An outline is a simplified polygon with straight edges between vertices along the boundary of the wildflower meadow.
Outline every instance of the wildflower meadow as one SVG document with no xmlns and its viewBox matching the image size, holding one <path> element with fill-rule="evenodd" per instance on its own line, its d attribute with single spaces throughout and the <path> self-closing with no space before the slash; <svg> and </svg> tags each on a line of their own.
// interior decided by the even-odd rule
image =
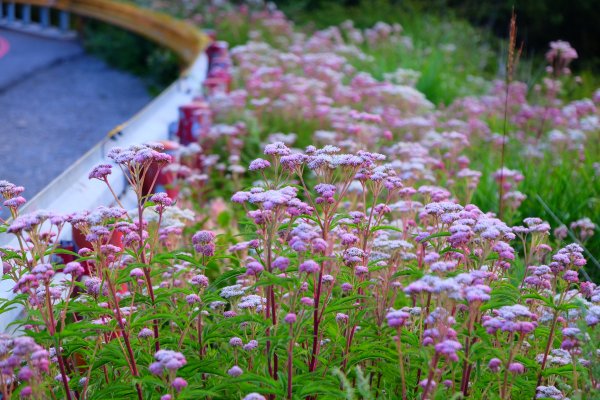
<svg viewBox="0 0 600 400">
<path fill-rule="evenodd" d="M 495 79 L 468 74 L 468 79 L 452 78 L 427 86 L 422 71 L 393 63 L 425 52 L 399 24 L 377 23 L 363 30 L 349 21 L 323 29 L 303 29 L 272 5 L 215 3 L 174 7 L 165 2 L 154 7 L 216 30 L 217 49 L 209 62 L 209 79 L 218 78 L 222 84 L 204 88 L 211 119 L 194 140 L 171 151 L 162 143 L 147 143 L 109 150 L 109 162 L 91 169 L 88 178 L 114 196 L 114 201 L 92 210 L 67 214 L 44 210 L 22 213 L 25 189 L 15 182 L 0 181 L 0 193 L 11 218 L 0 221 L 0 232 L 14 239 L 15 246 L 0 249 L 5 281 L 10 282 L 15 298 L 0 301 L 0 311 L 23 309 L 10 332 L 0 335 L 1 399 L 378 399 L 600 399 L 600 249 L 597 226 L 600 210 L 600 90 L 592 91 L 587 98 L 572 98 L 578 81 L 569 68 L 579 55 L 567 41 L 550 42 L 540 78 L 532 85 L 519 80 L 519 45 L 509 46 L 505 67 Z M 126 174 L 134 207 L 124 205 L 107 178 L 118 169 Z M 78 238 L 74 249 L 65 249 L 59 239 L 66 230 Z M 451 66 L 454 50 L 448 46 L 435 51 Z"/>
</svg>

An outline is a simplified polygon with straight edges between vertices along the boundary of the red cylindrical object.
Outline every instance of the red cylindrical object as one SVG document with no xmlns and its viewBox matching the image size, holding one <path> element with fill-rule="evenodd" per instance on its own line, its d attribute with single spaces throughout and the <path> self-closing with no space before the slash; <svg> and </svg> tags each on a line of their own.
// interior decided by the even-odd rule
<svg viewBox="0 0 600 400">
<path fill-rule="evenodd" d="M 223 63 L 226 62 L 228 69 L 231 65 L 231 61 L 229 55 L 229 44 L 224 41 L 213 41 L 208 47 L 206 51 L 209 62 L 209 71 L 213 70 L 216 67 L 223 67 Z"/>
<path fill-rule="evenodd" d="M 198 129 L 199 139 L 208 135 L 212 124 L 212 112 L 209 104 L 204 101 L 195 102 L 198 106 L 197 110 L 194 113 L 195 121 L 198 125 L 197 127 Z"/>
<path fill-rule="evenodd" d="M 179 107 L 179 121 L 177 133 L 180 143 L 186 145 L 196 141 L 198 137 L 197 127 L 194 121 L 194 113 L 198 108 L 195 103 L 189 103 Z"/>
<path fill-rule="evenodd" d="M 230 85 L 231 80 L 231 76 L 215 76 L 206 78 L 203 84 L 205 90 L 205 94 L 209 97 L 213 96 L 220 93 L 228 93 Z"/>
<path fill-rule="evenodd" d="M 91 249 L 93 248 L 92 244 L 88 241 L 83 233 L 77 228 L 73 226 L 72 229 L 72 239 L 74 243 L 74 250 L 78 251 L 82 248 L 87 248 Z M 118 231 L 113 231 L 109 244 L 111 244 L 123 248 L 122 238 L 123 234 Z M 84 269 L 84 275 L 90 275 L 90 265 L 86 260 L 80 263 Z"/>
<path fill-rule="evenodd" d="M 199 137 L 207 134 L 211 124 L 211 113 L 209 105 L 203 101 L 195 101 L 179 107 L 180 115 L 177 135 L 181 144 L 186 145 L 198 141 Z"/>
</svg>

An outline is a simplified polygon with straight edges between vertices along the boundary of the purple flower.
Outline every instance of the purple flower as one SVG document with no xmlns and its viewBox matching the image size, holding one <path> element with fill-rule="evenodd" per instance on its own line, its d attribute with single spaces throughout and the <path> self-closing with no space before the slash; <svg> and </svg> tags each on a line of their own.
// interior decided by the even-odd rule
<svg viewBox="0 0 600 400">
<path fill-rule="evenodd" d="M 458 357 L 456 352 L 462 348 L 462 345 L 458 342 L 454 340 L 445 340 L 435 345 L 435 350 L 436 352 L 445 356 L 449 359 L 453 361 L 458 361 Z"/>
<path fill-rule="evenodd" d="M 235 347 L 241 347 L 243 344 L 243 342 L 241 338 L 237 337 L 232 337 L 229 342 L 230 346 Z"/>
<path fill-rule="evenodd" d="M 563 275 L 563 279 L 568 282 L 573 283 L 575 283 L 579 281 L 578 274 L 578 272 L 573 270 L 567 270 Z"/>
<path fill-rule="evenodd" d="M 186 296 L 186 302 L 190 305 L 197 303 L 200 303 L 201 301 L 200 297 L 196 294 L 191 294 Z"/>
<path fill-rule="evenodd" d="M 490 296 L 491 288 L 486 285 L 476 285 L 472 286 L 468 286 L 464 289 L 466 298 L 469 303 L 483 302 L 490 300 Z"/>
<path fill-rule="evenodd" d="M 341 244 L 344 246 L 350 246 L 355 244 L 358 243 L 359 239 L 356 235 L 347 233 L 341 235 Z"/>
<path fill-rule="evenodd" d="M 259 262 L 254 260 L 254 261 L 249 262 L 246 267 L 247 269 L 247 274 L 250 275 L 257 275 L 264 270 L 264 269 L 263 265 Z"/>
<path fill-rule="evenodd" d="M 15 197 L 4 201 L 3 205 L 9 208 L 11 208 L 15 209 L 19 207 L 24 204 L 25 204 L 26 200 L 23 196 L 17 196 Z"/>
<path fill-rule="evenodd" d="M 317 253 L 324 254 L 326 250 L 328 245 L 326 241 L 324 239 L 320 238 L 314 238 L 311 243 L 314 253 Z"/>
<path fill-rule="evenodd" d="M 149 370 L 153 375 L 162 375 L 164 369 L 163 366 L 160 362 L 155 362 L 151 364 L 150 363 Z"/>
<path fill-rule="evenodd" d="M 314 299 L 309 297 L 302 297 L 300 301 L 303 305 L 311 307 L 315 306 L 314 305 Z"/>
<path fill-rule="evenodd" d="M 558 389 L 554 386 L 538 386 L 536 389 L 536 394 L 535 399 L 543 399 L 564 400 L 568 398 Z"/>
<path fill-rule="evenodd" d="M 258 346 L 258 341 L 254 340 L 250 340 L 248 343 L 243 346 L 243 349 L 246 351 L 250 351 L 256 349 Z"/>
<path fill-rule="evenodd" d="M 511 372 L 515 374 L 523 374 L 525 369 L 523 365 L 524 364 L 522 364 L 518 362 L 514 362 L 509 364 L 508 369 Z"/>
<path fill-rule="evenodd" d="M 21 368 L 17 376 L 20 380 L 27 381 L 33 377 L 33 373 L 29 367 L 25 366 L 26 367 Z"/>
<path fill-rule="evenodd" d="M 250 197 L 250 193 L 241 191 L 240 192 L 236 192 L 232 197 L 231 200 L 232 202 L 242 204 L 248 201 Z"/>
<path fill-rule="evenodd" d="M 200 274 L 193 277 L 189 281 L 192 285 L 202 287 L 208 287 L 209 283 L 209 282 L 208 278 L 204 275 Z"/>
<path fill-rule="evenodd" d="M 346 314 L 341 313 L 337 313 L 335 318 L 338 323 L 344 323 L 348 322 L 349 318 L 350 317 Z"/>
<path fill-rule="evenodd" d="M 407 320 L 410 316 L 410 314 L 404 311 L 398 310 L 395 310 L 391 311 L 386 314 L 386 318 L 388 321 L 388 326 L 392 327 L 393 328 L 397 328 L 403 326 L 407 321 Z"/>
<path fill-rule="evenodd" d="M 130 277 L 135 278 L 142 278 L 144 277 L 144 273 L 142 269 L 140 268 L 133 268 L 130 272 Z"/>
<path fill-rule="evenodd" d="M 355 247 L 351 247 L 351 248 L 346 249 L 343 254 L 343 258 L 346 264 L 350 265 L 351 264 L 357 263 L 362 261 L 365 256 L 365 252 L 359 248 Z"/>
<path fill-rule="evenodd" d="M 22 390 L 21 389 L 20 396 L 24 398 L 27 397 L 31 396 L 33 394 L 33 390 L 32 390 L 31 386 L 25 386 Z"/>
<path fill-rule="evenodd" d="M 276 142 L 265 146 L 264 153 L 266 155 L 287 156 L 291 154 L 291 152 L 289 148 L 282 142 Z"/>
<path fill-rule="evenodd" d="M 200 254 L 207 257 L 213 256 L 215 248 L 214 241 L 216 234 L 213 232 L 204 230 L 198 232 L 192 236 L 192 242 L 196 251 Z"/>
<path fill-rule="evenodd" d="M 302 154 L 296 153 L 297 154 L 286 155 L 288 156 L 283 156 L 280 158 L 280 162 L 284 169 L 288 171 L 294 171 L 304 162 L 305 158 L 306 157 Z"/>
<path fill-rule="evenodd" d="M 430 270 L 433 272 L 447 272 L 452 271 L 456 268 L 457 264 L 457 261 L 456 261 L 450 260 L 452 261 L 441 261 L 433 262 L 430 266 Z M 436 254 L 437 256 L 437 253 L 433 253 Z"/>
<path fill-rule="evenodd" d="M 205 244 L 213 242 L 214 239 L 216 235 L 215 233 L 211 231 L 203 230 L 204 231 L 199 231 L 192 236 L 192 243 L 195 244 Z"/>
<path fill-rule="evenodd" d="M 96 277 L 91 277 L 85 281 L 85 286 L 89 294 L 96 296 L 100 294 L 101 285 L 102 283 L 101 279 L 100 279 Z"/>
<path fill-rule="evenodd" d="M 147 328 L 142 328 L 139 333 L 137 338 L 144 339 L 152 337 L 153 337 L 153 332 L 151 329 Z"/>
<path fill-rule="evenodd" d="M 161 349 L 154 355 L 156 362 L 150 365 L 150 370 L 153 374 L 158 375 L 162 374 L 163 368 L 171 371 L 175 371 L 184 366 L 187 362 L 183 354 L 174 351 Z"/>
<path fill-rule="evenodd" d="M 498 372 L 502 363 L 503 362 L 499 359 L 497 358 L 493 358 L 489 361 L 488 366 L 488 368 L 493 372 Z"/>
<path fill-rule="evenodd" d="M 73 276 L 75 278 L 81 276 L 85 272 L 84 269 L 79 262 L 74 261 L 72 262 L 67 263 L 63 271 L 65 274 L 69 274 Z"/>
<path fill-rule="evenodd" d="M 289 258 L 279 256 L 273 262 L 273 267 L 280 270 L 280 271 L 285 272 L 289 266 L 290 262 Z"/>
<path fill-rule="evenodd" d="M 214 243 L 210 243 L 206 244 L 198 244 L 194 246 L 196 251 L 203 256 L 208 257 L 213 256 L 215 251 L 215 247 Z"/>
<path fill-rule="evenodd" d="M 178 392 L 179 392 L 188 385 L 187 381 L 185 379 L 178 377 L 174 379 L 172 383 L 173 388 Z"/>
<path fill-rule="evenodd" d="M 320 270 L 319 264 L 312 260 L 308 260 L 299 265 L 299 272 L 304 272 L 308 274 L 314 273 Z"/>
<path fill-rule="evenodd" d="M 107 176 L 111 174 L 112 170 L 112 165 L 108 164 L 102 164 L 95 166 L 89 174 L 88 178 L 90 179 L 94 179 L 105 180 Z"/>
<path fill-rule="evenodd" d="M 249 170 L 252 171 L 262 170 L 270 167 L 271 166 L 270 162 L 261 158 L 257 158 L 251 162 L 249 166 Z"/>
<path fill-rule="evenodd" d="M 315 202 L 318 204 L 324 203 L 331 204 L 335 202 L 334 196 L 337 189 L 335 185 L 327 184 L 317 184 L 314 189 L 320 196 L 315 199 Z"/>
<path fill-rule="evenodd" d="M 497 317 L 484 317 L 485 319 L 482 325 L 489 334 L 494 334 L 499 330 L 506 332 L 515 332 L 528 333 L 535 329 L 538 324 L 534 321 L 537 317 L 535 314 L 531 313 L 527 307 L 518 304 L 513 306 L 504 306 L 499 309 L 494 311 Z M 532 319 L 534 322 L 527 321 L 522 319 Z"/>
<path fill-rule="evenodd" d="M 435 388 L 437 385 L 435 381 L 433 380 L 424 379 L 419 382 L 419 386 L 420 386 L 423 388 L 425 388 L 429 386 L 431 388 Z"/>
<path fill-rule="evenodd" d="M 254 309 L 258 311 L 262 310 L 262 306 L 266 303 L 266 298 L 262 297 L 258 295 L 248 295 L 241 298 L 238 307 L 241 309 Z"/>
<path fill-rule="evenodd" d="M 369 271 L 368 267 L 360 265 L 358 265 L 357 267 L 356 265 L 354 272 L 357 277 L 361 277 L 367 275 Z"/>
<path fill-rule="evenodd" d="M 243 371 L 239 366 L 235 365 L 227 371 L 227 374 L 233 377 L 237 377 L 243 374 Z"/>
<path fill-rule="evenodd" d="M 155 194 L 151 196 L 150 200 L 160 206 L 165 207 L 171 206 L 173 204 L 173 200 L 169 197 L 168 197 L 167 193 L 160 192 Z"/>
<path fill-rule="evenodd" d="M 289 313 L 285 316 L 284 320 L 286 323 L 291 324 L 295 323 L 297 319 L 297 317 L 295 313 Z"/>
<path fill-rule="evenodd" d="M 250 393 L 243 398 L 243 400 L 265 400 L 267 399 L 263 396 L 257 393 Z"/>
<path fill-rule="evenodd" d="M 588 326 L 594 326 L 600 323 L 600 306 L 598 306 L 594 305 L 589 308 L 587 313 L 585 317 L 585 320 Z"/>
</svg>

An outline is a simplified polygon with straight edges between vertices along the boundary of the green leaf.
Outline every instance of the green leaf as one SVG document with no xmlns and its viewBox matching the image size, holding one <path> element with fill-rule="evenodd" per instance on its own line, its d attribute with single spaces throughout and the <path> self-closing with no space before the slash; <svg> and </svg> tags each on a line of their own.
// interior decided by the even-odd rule
<svg viewBox="0 0 600 400">
<path fill-rule="evenodd" d="M 230 224 L 232 218 L 231 213 L 227 211 L 222 211 L 217 217 L 217 222 L 221 228 L 227 228 Z"/>
<path fill-rule="evenodd" d="M 213 281 L 209 287 L 212 290 L 216 290 L 219 288 L 228 281 L 236 277 L 243 275 L 246 271 L 244 268 L 238 268 L 233 270 L 225 272 L 218 277 L 218 278 Z"/>
<path fill-rule="evenodd" d="M 373 232 L 375 232 L 381 230 L 389 230 L 398 232 L 402 232 L 404 231 L 400 228 L 394 226 L 386 225 L 379 225 L 381 226 L 377 226 L 370 230 Z"/>
<path fill-rule="evenodd" d="M 439 232 L 428 236 L 424 239 L 422 241 L 423 243 L 431 240 L 432 239 L 440 237 L 447 237 L 451 236 L 450 232 Z"/>
<path fill-rule="evenodd" d="M 518 303 L 521 296 L 520 290 L 515 286 L 507 282 L 500 282 L 493 287 L 490 296 L 490 301 L 482 305 L 481 309 L 484 310 L 499 308 L 503 306 L 508 306 L 513 305 Z"/>
</svg>

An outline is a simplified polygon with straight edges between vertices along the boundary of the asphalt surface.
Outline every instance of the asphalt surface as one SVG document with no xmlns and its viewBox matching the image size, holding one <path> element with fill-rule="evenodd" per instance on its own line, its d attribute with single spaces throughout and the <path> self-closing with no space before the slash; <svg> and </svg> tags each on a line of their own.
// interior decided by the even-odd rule
<svg viewBox="0 0 600 400">
<path fill-rule="evenodd" d="M 0 56 L 0 180 L 5 179 L 26 188 L 24 197 L 31 198 L 63 171 L 97 143 L 112 129 L 132 116 L 151 100 L 141 80 L 124 72 L 113 70 L 100 60 L 85 54 L 76 41 L 52 40 L 0 29 L 0 40 L 5 51 Z"/>
<path fill-rule="evenodd" d="M 77 42 L 72 40 L 59 40 L 26 34 L 13 31 L 0 29 L 0 93 L 4 91 L 11 86 L 18 83 L 21 79 L 46 68 L 82 55 L 84 52 Z"/>
</svg>

